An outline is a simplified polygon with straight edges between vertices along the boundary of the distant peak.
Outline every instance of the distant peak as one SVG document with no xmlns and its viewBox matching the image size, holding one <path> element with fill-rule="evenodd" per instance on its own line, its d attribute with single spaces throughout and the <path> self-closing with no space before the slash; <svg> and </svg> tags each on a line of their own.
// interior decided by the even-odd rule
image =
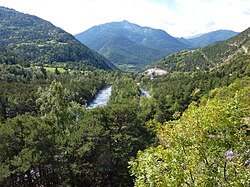
<svg viewBox="0 0 250 187">
<path fill-rule="evenodd" d="M 188 39 L 192 39 L 207 35 L 211 34 L 215 34 L 224 33 L 222 34 L 228 33 L 232 33 L 233 35 L 233 33 L 237 34 L 237 32 L 230 30 L 224 29 L 220 29 L 218 30 L 210 31 L 210 32 L 198 34 L 193 36 L 185 37 L 183 38 Z"/>
<path fill-rule="evenodd" d="M 130 21 L 124 20 L 120 22 L 116 22 L 124 25 L 137 25 L 137 24 L 129 22 Z M 139 26 L 139 25 L 138 24 L 138 26 Z"/>
<path fill-rule="evenodd" d="M 121 21 L 124 23 L 131 23 L 126 20 Z"/>
<path fill-rule="evenodd" d="M 124 20 L 120 22 L 116 22 L 123 25 L 129 25 L 133 24 L 127 21 L 128 20 Z"/>
</svg>

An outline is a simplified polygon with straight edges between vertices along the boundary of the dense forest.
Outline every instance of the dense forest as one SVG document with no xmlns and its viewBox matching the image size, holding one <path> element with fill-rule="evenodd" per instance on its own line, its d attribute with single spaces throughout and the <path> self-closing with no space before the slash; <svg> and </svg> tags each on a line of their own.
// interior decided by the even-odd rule
<svg viewBox="0 0 250 187">
<path fill-rule="evenodd" d="M 197 176 L 197 171 L 182 170 L 185 164 L 178 160 L 179 166 L 165 159 L 171 159 L 173 155 L 164 154 L 180 154 L 177 158 L 184 159 L 182 150 L 175 152 L 176 147 L 171 147 L 173 153 L 164 152 L 173 140 L 169 140 L 169 128 L 177 134 L 184 133 L 183 137 L 193 137 L 192 133 L 196 133 L 195 128 L 206 130 L 206 141 L 217 141 L 212 138 L 217 133 L 235 134 L 235 129 L 241 128 L 239 137 L 227 137 L 231 140 L 222 149 L 219 144 L 216 150 L 211 150 L 211 154 L 217 154 L 217 150 L 222 150 L 220 163 L 228 164 L 226 176 L 228 184 L 237 184 L 237 177 L 230 172 L 235 170 L 240 171 L 242 184 L 247 184 L 247 165 L 242 168 L 240 163 L 236 166 L 222 156 L 227 152 L 235 154 L 238 144 L 231 146 L 231 141 L 238 142 L 244 140 L 241 147 L 246 146 L 237 154 L 242 154 L 249 149 L 249 123 L 248 119 L 249 113 L 249 79 L 243 77 L 249 77 L 249 56 L 239 56 L 231 63 L 209 73 L 196 72 L 190 74 L 184 73 L 172 73 L 156 79 L 151 79 L 143 74 L 127 73 L 100 70 L 90 71 L 75 71 L 71 73 L 53 73 L 42 68 L 25 68 L 18 64 L 1 64 L 1 90 L 0 95 L 1 127 L 1 185 L 8 186 L 52 186 L 56 185 L 87 186 L 134 186 L 133 180 L 135 176 L 135 185 L 142 186 L 173 184 L 177 187 L 181 184 L 204 185 L 209 177 L 214 176 L 212 183 L 216 185 L 216 181 L 224 180 L 221 173 L 216 174 L 216 170 L 220 171 L 223 165 L 220 164 L 213 166 L 214 170 L 208 173 L 214 158 L 207 154 L 208 165 L 201 169 L 208 172 L 201 176 Z M 106 107 L 86 110 L 85 107 L 98 91 L 107 85 L 112 85 L 112 95 Z M 164 176 L 166 180 L 157 177 L 158 173 L 162 177 L 163 170 L 157 170 L 162 167 L 168 168 L 167 164 L 171 164 L 171 167 L 177 167 L 175 176 L 167 172 Z M 191 163 L 198 164 L 196 151 L 187 146 L 190 156 Z M 151 97 L 142 97 L 140 91 L 139 86 L 149 90 Z M 228 122 L 229 126 L 219 126 L 224 124 L 223 120 L 229 118 L 236 121 Z M 190 171 L 196 180 L 193 180 L 182 174 Z M 222 111 L 224 118 L 210 122 L 214 116 L 220 116 Z M 248 155 L 238 158 L 248 164 Z M 190 126 L 181 127 L 183 119 Z M 154 170 L 155 161 L 160 164 L 158 169 Z M 218 88 L 229 85 L 233 83 L 229 88 Z M 194 115 L 198 115 L 196 120 L 192 122 Z M 210 145 L 210 142 L 202 142 L 206 145 Z M 188 145 L 196 146 L 189 141 Z M 230 106 L 233 111 L 227 111 Z M 217 105 L 222 108 L 214 109 Z M 190 164 L 187 168 L 194 168 Z M 172 137 L 179 141 L 178 137 Z M 136 153 L 140 150 L 145 152 Z M 212 108 L 208 110 L 207 105 Z M 227 130 L 222 128 L 233 128 Z M 141 175 L 147 178 L 142 179 Z M 184 146 L 188 142 L 183 142 Z M 172 180 L 177 180 L 175 184 Z M 155 156 L 151 157 L 152 152 Z"/>
<path fill-rule="evenodd" d="M 234 186 L 249 186 L 250 149 L 249 138 L 250 133 L 249 124 L 249 111 L 250 101 L 249 96 L 250 92 L 250 77 L 238 80 L 228 87 L 217 88 L 201 99 L 199 103 L 192 102 L 179 120 L 166 122 L 163 125 L 153 121 L 148 122 L 148 126 L 153 126 L 160 141 L 160 145 L 149 148 L 143 151 L 139 151 L 136 159 L 130 161 L 131 174 L 136 177 L 135 182 L 135 186 L 141 187 L 156 186 Z"/>
<path fill-rule="evenodd" d="M 248 163 L 249 156 L 243 152 L 249 149 L 249 78 L 244 78 L 249 76 L 249 58 L 243 57 L 233 61 L 240 65 L 234 67 L 236 75 L 226 77 L 228 69 L 232 70 L 230 65 L 209 74 L 190 74 L 176 73 L 152 80 L 144 75 L 100 70 L 57 74 L 41 69 L 24 68 L 19 65 L 1 64 L 1 90 L 0 95 L 1 127 L 1 166 L 1 185 L 8 186 L 52 186 L 56 185 L 87 186 L 133 186 L 133 175 L 135 178 L 135 185 L 144 186 L 174 184 L 169 186 L 178 186 L 182 184 L 198 185 L 204 185 L 209 177 L 214 177 L 211 185 L 224 180 L 222 171 L 224 164 L 227 164 L 225 184 L 239 184 L 234 170 L 240 173 L 240 184 L 247 184 L 247 166 L 239 163 Z M 112 94 L 106 107 L 86 110 L 85 106 L 96 94 L 100 89 L 112 83 Z M 205 146 L 213 145 L 210 141 L 219 144 L 211 149 L 211 154 L 203 158 L 202 153 L 203 148 L 198 149 L 193 142 L 200 145 L 199 140 Z M 196 158 L 207 159 L 209 163 L 200 169 L 204 170 L 204 175 L 198 176 L 197 169 L 192 164 L 198 164 L 202 166 L 203 160 L 196 160 Z M 223 157 L 225 153 L 243 156 L 236 159 L 238 166 Z M 140 92 L 139 85 L 150 89 L 151 97 L 143 97 Z M 221 150 L 220 164 L 213 166 L 214 161 L 213 155 L 217 155 Z M 184 157 L 180 146 L 185 146 L 188 158 Z M 166 169 L 173 166 L 176 172 L 173 176 Z M 225 134 L 227 139 L 221 139 L 216 133 Z M 201 134 L 197 134 L 197 140 L 192 138 L 196 137 L 195 133 L 200 132 L 199 128 L 205 131 Z M 184 158 L 189 159 L 190 165 L 185 166 Z M 226 86 L 233 83 L 230 87 L 219 89 L 219 87 Z M 190 177 L 189 172 L 193 173 L 194 182 Z M 239 137 L 234 137 L 235 133 L 239 133 Z M 171 160 L 177 155 L 177 161 Z M 169 130 L 176 134 L 169 135 Z M 214 116 L 222 117 L 214 120 Z M 236 74 L 242 68 L 241 74 Z M 180 143 L 185 136 L 185 142 Z M 156 169 L 154 161 L 158 163 Z M 171 152 L 164 152 L 169 150 L 171 146 Z M 184 121 L 188 126 L 183 126 Z M 211 92 L 212 88 L 218 88 Z M 189 168 L 195 168 L 192 172 Z M 165 180 L 161 178 L 163 173 Z"/>
<path fill-rule="evenodd" d="M 82 61 L 53 63 L 38 63 L 34 61 L 27 60 L 27 54 L 15 48 L 17 41 L 8 47 L 1 43 L 0 52 L 0 186 L 89 186 L 97 187 L 116 186 L 125 187 L 136 186 L 140 187 L 159 186 L 249 186 L 250 158 L 250 80 L 249 29 L 231 39 L 193 51 L 185 51 L 168 56 L 155 66 L 167 70 L 167 74 L 160 76 L 155 75 L 151 77 L 142 72 L 133 73 L 116 70 L 85 64 L 81 65 Z M 99 91 L 107 86 L 113 86 L 107 106 L 87 109 L 87 105 L 93 100 Z M 40 59 L 49 57 L 34 49 L 34 54 L 38 54 Z M 143 90 L 149 91 L 149 95 L 143 95 Z M 95 62 L 95 58 L 91 58 L 89 62 Z M 55 51 L 51 56 L 60 54 Z"/>
<path fill-rule="evenodd" d="M 123 186 L 131 186 L 132 182 L 127 169 L 129 160 L 131 156 L 135 156 L 138 149 L 143 149 L 153 141 L 153 133 L 145 127 L 145 115 L 142 111 L 138 100 L 140 93 L 137 85 L 130 75 L 120 75 L 115 72 L 108 72 L 98 70 L 94 72 L 88 71 L 83 74 L 69 75 L 64 75 L 48 74 L 46 80 L 40 69 L 36 72 L 29 72 L 33 78 L 29 80 L 28 78 L 19 79 L 19 75 L 15 72 L 11 81 L 2 77 L 3 88 L 1 95 L 1 140 L 1 165 L 1 184 L 9 186 L 18 185 L 54 185 L 67 184 L 80 186 L 84 184 L 88 186 L 103 186 L 110 185 L 115 186 L 119 184 Z M 86 104 L 96 93 L 101 88 L 113 82 L 112 96 L 108 104 L 105 108 L 98 108 L 90 110 L 85 109 Z M 11 66 L 17 73 L 20 67 Z M 2 71 L 9 71 L 5 65 Z"/>
</svg>

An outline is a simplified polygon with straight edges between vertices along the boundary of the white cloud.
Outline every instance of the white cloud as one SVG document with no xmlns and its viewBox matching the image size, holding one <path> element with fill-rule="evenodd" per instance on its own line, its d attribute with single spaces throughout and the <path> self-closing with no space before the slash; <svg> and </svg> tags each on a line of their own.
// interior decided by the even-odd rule
<svg viewBox="0 0 250 187">
<path fill-rule="evenodd" d="M 184 28 L 187 33 L 193 34 L 197 34 L 219 29 L 229 29 L 234 30 L 239 32 L 242 31 L 250 26 L 249 24 L 250 16 L 244 15 L 244 10 L 248 7 L 250 7 L 250 0 L 236 0 L 238 1 L 232 0 L 188 0 L 190 1 L 182 0 L 176 0 L 176 2 L 180 8 L 177 27 L 180 29 L 185 25 Z"/>
<path fill-rule="evenodd" d="M 144 26 L 149 26 L 155 28 L 160 28 L 166 31 L 173 36 L 187 36 L 211 31 L 219 29 L 231 29 L 237 31 L 241 31 L 249 27 L 250 14 L 248 14 L 250 5 L 250 0 L 167 0 L 0 0 L 0 5 L 13 8 L 19 11 L 35 15 L 47 20 L 73 34 L 81 32 L 95 25 L 109 22 L 126 20 Z"/>
</svg>

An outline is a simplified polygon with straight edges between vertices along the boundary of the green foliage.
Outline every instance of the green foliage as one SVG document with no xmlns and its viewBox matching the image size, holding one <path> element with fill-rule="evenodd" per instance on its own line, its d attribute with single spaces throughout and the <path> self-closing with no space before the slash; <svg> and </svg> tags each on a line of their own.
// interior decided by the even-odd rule
<svg viewBox="0 0 250 187">
<path fill-rule="evenodd" d="M 249 119 L 249 100 L 250 80 L 248 78 L 238 81 L 229 87 L 215 90 L 210 94 L 209 99 L 203 99 L 200 105 L 196 103 L 192 103 L 183 115 L 180 120 L 157 125 L 157 132 L 161 145 L 138 152 L 137 158 L 130 162 L 131 174 L 136 177 L 135 182 L 135 186 L 215 186 L 219 185 L 224 186 L 247 186 L 250 184 L 249 177 L 249 137 L 246 126 L 249 128 L 249 123 L 245 119 Z"/>
<path fill-rule="evenodd" d="M 24 61 L 23 57 L 22 56 L 17 54 L 12 51 L 2 48 L 0 48 L 0 64 L 6 64 L 10 65 L 15 64 L 19 64 L 23 66 L 29 66 L 29 63 Z"/>
<path fill-rule="evenodd" d="M 224 65 L 207 72 L 202 71 L 198 72 L 183 73 L 181 72 L 169 73 L 159 78 L 151 80 L 147 77 L 140 78 L 143 86 L 150 90 L 152 97 L 151 99 L 154 104 L 151 113 L 157 121 L 162 123 L 169 120 L 174 120 L 173 115 L 177 112 L 183 112 L 192 101 L 198 101 L 203 95 L 208 93 L 211 90 L 218 87 L 227 86 L 238 78 L 250 75 L 249 73 L 250 67 L 249 55 L 243 54 L 238 54 L 227 64 Z"/>
<path fill-rule="evenodd" d="M 72 172 L 70 164 L 74 152 L 79 144 L 79 140 L 75 140 L 79 128 L 77 121 L 82 112 L 81 107 L 71 100 L 70 92 L 62 87 L 60 83 L 53 81 L 49 88 L 39 90 L 39 97 L 37 100 L 41 117 L 33 117 L 27 114 L 10 119 L 1 125 L 1 146 L 2 150 L 0 160 L 1 158 L 1 166 L 3 169 L 3 175 L 1 175 L 1 182 L 6 185 L 27 185 L 31 186 L 35 185 L 34 180 L 39 176 L 35 177 L 33 175 L 40 175 L 40 181 L 36 181 L 41 185 L 56 184 L 59 182 L 58 178 L 60 175 L 61 181 L 67 181 L 69 176 Z M 74 180 L 71 177 L 70 182 Z"/>
<path fill-rule="evenodd" d="M 0 181 L 0 185 L 27 185 L 31 186 L 38 185 L 68 185 L 104 186 L 108 185 L 117 186 L 132 186 L 132 179 L 128 172 L 128 162 L 131 156 L 135 156 L 138 149 L 145 149 L 152 141 L 152 134 L 145 127 L 145 119 L 141 113 L 141 109 L 139 103 L 136 98 L 139 93 L 136 83 L 130 78 L 126 77 L 122 78 L 125 84 L 120 89 L 125 89 L 130 88 L 130 94 L 126 95 L 124 90 L 116 94 L 116 99 L 120 97 L 121 101 L 110 102 L 106 108 L 99 108 L 91 110 L 83 110 L 84 106 L 81 106 L 74 101 L 76 96 L 80 95 L 88 89 L 87 85 L 98 86 L 105 78 L 100 76 L 111 76 L 106 72 L 85 72 L 85 76 L 78 76 L 71 80 L 69 84 L 62 78 L 63 83 L 52 81 L 49 87 L 39 88 L 36 101 L 38 110 L 35 117 L 27 113 L 1 122 L 0 129 L 1 146 L 2 151 L 0 157 L 1 176 Z M 64 83 L 70 90 L 66 89 L 63 85 Z M 116 84 L 123 83 L 117 80 Z M 115 86 L 120 88 L 120 84 Z M 75 93 L 79 91 L 79 95 Z"/>
<path fill-rule="evenodd" d="M 44 88 L 48 86 L 55 79 L 61 82 L 63 85 L 65 87 L 72 92 L 73 96 L 73 100 L 83 105 L 87 104 L 90 100 L 94 98 L 98 91 L 98 90 L 114 81 L 119 76 L 119 73 L 98 70 L 94 71 L 79 71 L 75 70 L 70 74 L 64 73 L 60 73 L 60 75 L 56 75 L 42 67 L 40 68 L 24 68 L 19 65 L 12 65 L 0 64 L 0 82 L 1 86 L 0 95 L 0 116 L 5 118 L 10 117 L 14 117 L 20 114 L 24 114 L 26 112 L 32 113 L 33 115 L 38 113 L 37 108 L 35 101 L 38 97 L 37 90 L 40 87 Z"/>
<path fill-rule="evenodd" d="M 111 104 L 113 102 L 119 102 L 122 100 L 126 100 L 131 99 L 129 100 L 134 100 L 138 99 L 140 95 L 140 91 L 139 88 L 133 79 L 125 76 L 121 78 L 114 83 L 112 87 L 112 91 L 110 100 Z"/>
<path fill-rule="evenodd" d="M 80 123 L 84 128 L 83 132 L 84 142 L 93 143 L 93 149 L 87 161 L 89 166 L 85 178 L 89 180 L 90 186 L 96 186 L 100 185 L 103 186 L 107 185 L 116 186 L 132 186 L 132 179 L 129 175 L 127 168 L 130 157 L 135 156 L 137 151 L 140 149 L 144 149 L 150 143 L 152 135 L 146 129 L 143 122 L 138 114 L 139 108 L 135 102 L 129 102 L 121 104 L 110 104 L 104 108 L 97 108 L 92 110 L 86 111 Z M 94 175 L 94 178 L 90 177 Z"/>
<path fill-rule="evenodd" d="M 230 54 L 232 54 L 237 51 L 238 48 L 236 46 L 232 46 L 229 44 L 224 42 L 220 42 L 203 48 L 191 51 L 185 51 L 178 53 L 173 54 L 165 58 L 159 62 L 156 66 L 163 69 L 167 70 L 169 72 L 173 72 L 177 71 L 184 72 L 202 71 L 207 71 L 215 67 L 224 62 Z"/>
<path fill-rule="evenodd" d="M 15 117 L 15 118 L 7 120 L 5 123 L 1 123 L 0 126 L 1 132 L 0 136 L 1 140 L 1 152 L 0 156 L 1 164 L 1 172 L 0 183 L 4 181 L 6 182 L 6 185 L 19 185 L 13 181 L 17 181 L 19 177 L 19 181 L 24 180 L 24 175 L 28 175 L 28 179 L 31 180 L 30 172 L 32 169 L 35 170 L 35 167 L 41 159 L 41 152 L 39 151 L 44 151 L 45 147 L 41 150 L 43 142 L 47 138 L 43 135 L 47 134 L 48 126 L 41 120 L 31 116 L 27 114 L 24 115 Z M 18 176 L 12 174 L 19 173 L 21 174 Z M 27 185 L 31 181 L 26 181 Z"/>
</svg>

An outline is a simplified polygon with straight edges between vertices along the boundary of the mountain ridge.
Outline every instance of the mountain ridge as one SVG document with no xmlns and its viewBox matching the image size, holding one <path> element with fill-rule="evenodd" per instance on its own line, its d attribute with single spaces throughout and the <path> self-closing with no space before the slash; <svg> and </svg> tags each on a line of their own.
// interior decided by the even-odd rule
<svg viewBox="0 0 250 187">
<path fill-rule="evenodd" d="M 120 40 L 115 40 L 116 46 L 119 45 L 119 48 L 125 49 L 126 45 L 124 43 L 125 40 L 131 44 L 133 41 L 135 46 L 131 46 L 128 48 L 126 48 L 127 53 L 121 52 L 115 52 L 119 54 L 122 53 L 122 59 L 128 59 L 124 61 L 119 61 L 119 58 L 116 57 L 110 58 L 106 56 L 108 58 L 116 64 L 134 65 L 136 70 L 140 69 L 142 66 L 147 65 L 173 52 L 176 52 L 187 48 L 187 46 L 176 39 L 163 30 L 150 28 L 151 27 L 142 27 L 138 25 L 124 20 L 125 21 L 119 22 L 114 22 L 102 24 L 91 28 L 83 32 L 76 35 L 75 36 L 77 39 L 92 49 L 97 51 L 104 55 L 108 53 L 108 51 L 117 50 L 111 45 L 105 46 L 108 39 L 113 38 L 120 38 L 122 42 L 120 44 Z M 139 48 L 140 49 L 138 52 L 139 55 L 133 55 L 133 52 Z M 148 49 L 153 50 L 153 54 L 148 54 Z M 101 48 L 106 50 L 100 51 Z M 143 59 L 144 55 L 147 58 Z"/>
<path fill-rule="evenodd" d="M 219 29 L 221 30 L 217 30 L 206 33 L 201 34 L 194 36 L 189 37 L 185 37 L 177 38 L 179 41 L 189 46 L 189 47 L 193 49 L 197 48 L 204 47 L 210 44 L 221 41 L 224 41 L 239 34 L 238 32 L 235 32 L 231 30 Z"/>
<path fill-rule="evenodd" d="M 202 48 L 196 49 L 197 50 L 184 51 L 170 55 L 161 60 L 157 63 L 151 66 L 154 67 L 160 68 L 169 72 L 173 72 L 177 71 L 181 72 L 202 71 L 209 71 L 226 63 L 234 58 L 238 56 L 242 56 L 242 54 L 249 55 L 250 51 L 250 28 L 249 28 L 237 35 L 225 41 L 221 41 L 216 43 L 211 44 Z"/>
</svg>

